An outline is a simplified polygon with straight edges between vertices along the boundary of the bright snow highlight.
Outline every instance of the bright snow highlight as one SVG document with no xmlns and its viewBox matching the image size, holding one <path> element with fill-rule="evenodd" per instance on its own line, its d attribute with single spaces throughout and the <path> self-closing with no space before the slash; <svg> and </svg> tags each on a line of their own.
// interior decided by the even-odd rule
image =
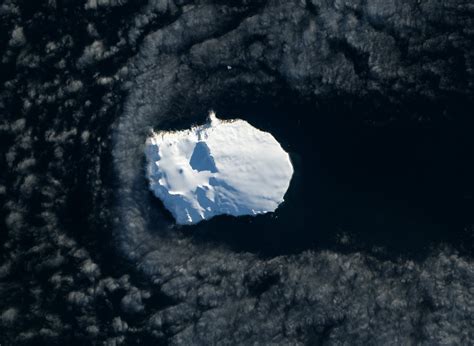
<svg viewBox="0 0 474 346">
<path fill-rule="evenodd" d="M 147 172 L 150 188 L 158 198 L 162 200 L 165 206 L 174 216 L 178 224 L 193 224 L 220 214 L 238 215 L 254 215 L 274 211 L 283 200 L 293 173 L 293 169 L 289 156 L 271 134 L 258 130 L 245 121 L 241 120 L 225 121 L 217 119 L 214 113 L 210 113 L 208 124 L 182 131 L 153 133 L 146 141 Z"/>
</svg>

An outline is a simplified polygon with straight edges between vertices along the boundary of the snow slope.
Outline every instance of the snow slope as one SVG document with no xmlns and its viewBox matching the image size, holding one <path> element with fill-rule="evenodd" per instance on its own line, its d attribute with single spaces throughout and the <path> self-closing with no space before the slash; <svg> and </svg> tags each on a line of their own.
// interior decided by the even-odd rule
<svg viewBox="0 0 474 346">
<path fill-rule="evenodd" d="M 289 156 L 271 134 L 258 130 L 245 121 L 241 120 L 224 121 L 218 119 L 211 111 L 207 124 L 182 131 L 153 133 L 146 141 L 147 173 L 150 188 L 172 214 L 178 224 L 193 224 L 220 214 L 238 215 L 254 215 L 274 211 L 283 200 L 293 173 L 293 169 Z"/>
</svg>

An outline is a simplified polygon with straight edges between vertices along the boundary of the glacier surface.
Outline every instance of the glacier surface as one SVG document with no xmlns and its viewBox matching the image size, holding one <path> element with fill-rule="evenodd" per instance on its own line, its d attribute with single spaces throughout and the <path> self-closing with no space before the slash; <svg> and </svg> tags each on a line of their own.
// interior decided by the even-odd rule
<svg viewBox="0 0 474 346">
<path fill-rule="evenodd" d="M 260 214 L 274 211 L 283 201 L 293 174 L 293 168 L 289 156 L 270 133 L 259 130 L 243 120 L 238 119 L 229 121 L 218 119 L 212 111 L 207 123 L 187 130 L 153 132 L 146 142 L 147 174 L 150 188 L 172 214 L 178 224 L 194 224 L 217 215 L 226 214 L 235 216 Z"/>
</svg>

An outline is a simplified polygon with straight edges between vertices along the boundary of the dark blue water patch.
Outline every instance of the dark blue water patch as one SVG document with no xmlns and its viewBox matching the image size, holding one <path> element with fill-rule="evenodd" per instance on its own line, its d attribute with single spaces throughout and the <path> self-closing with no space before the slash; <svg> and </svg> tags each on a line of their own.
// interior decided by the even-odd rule
<svg viewBox="0 0 474 346">
<path fill-rule="evenodd" d="M 214 107 L 219 117 L 228 118 L 243 118 L 258 128 L 271 132 L 289 153 L 295 169 L 295 173 L 283 204 L 273 213 L 257 216 L 240 217 L 220 216 L 193 226 L 183 228 L 183 232 L 197 241 L 223 243 L 238 251 L 249 251 L 269 256 L 318 248 L 359 249 L 415 256 L 427 253 L 431 247 L 446 243 L 469 252 L 473 248 L 468 244 L 470 226 L 474 224 L 474 181 L 474 147 L 471 134 L 474 127 L 471 121 L 462 114 L 463 110 L 452 107 L 450 117 L 444 118 L 433 109 L 427 109 L 435 120 L 420 123 L 409 119 L 425 112 L 421 106 L 417 108 L 407 103 L 394 111 L 395 106 L 370 103 L 349 104 L 343 99 L 336 99 L 324 105 L 305 104 L 277 105 L 271 101 L 237 106 L 229 102 Z M 395 119 L 390 120 L 395 112 L 409 112 Z M 371 111 L 381 111 L 368 120 Z"/>
</svg>

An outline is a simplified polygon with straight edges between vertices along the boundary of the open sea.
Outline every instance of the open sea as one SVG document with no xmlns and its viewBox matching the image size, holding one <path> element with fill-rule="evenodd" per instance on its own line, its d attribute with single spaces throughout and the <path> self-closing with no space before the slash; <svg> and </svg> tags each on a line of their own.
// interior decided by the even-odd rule
<svg viewBox="0 0 474 346">
<path fill-rule="evenodd" d="M 456 109 L 455 101 L 449 107 L 451 117 L 444 117 L 435 105 L 415 101 L 405 103 L 404 109 L 371 100 L 354 101 L 340 97 L 315 104 L 283 100 L 278 104 L 260 99 L 257 103 L 240 104 L 236 100 L 224 99 L 213 107 L 219 118 L 243 118 L 258 128 L 272 133 L 290 155 L 295 171 L 285 199 L 276 212 L 263 215 L 243 217 L 219 216 L 192 226 L 181 226 L 178 231 L 198 242 L 222 243 L 236 251 L 247 251 L 266 256 L 294 253 L 313 249 L 364 250 L 379 256 L 424 256 L 431 248 L 445 244 L 452 245 L 461 251 L 469 248 L 473 233 L 469 226 L 474 223 L 474 142 L 469 128 L 473 128 L 466 109 Z M 205 122 L 205 115 L 200 115 L 194 123 Z M 417 121 L 427 116 L 431 117 L 429 121 Z"/>
</svg>

